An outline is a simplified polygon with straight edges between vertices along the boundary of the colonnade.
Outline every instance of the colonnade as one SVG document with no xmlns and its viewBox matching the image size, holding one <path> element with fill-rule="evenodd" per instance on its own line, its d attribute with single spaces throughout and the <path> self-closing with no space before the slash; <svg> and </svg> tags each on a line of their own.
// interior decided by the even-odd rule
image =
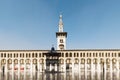
<svg viewBox="0 0 120 80">
<path fill-rule="evenodd" d="M 108 76 L 112 79 L 113 75 L 113 72 L 116 72 L 117 74 L 116 76 L 119 78 L 120 73 L 119 72 L 120 65 L 119 58 L 118 59 L 116 58 L 60 58 L 59 70 L 64 72 L 66 75 L 68 71 L 69 72 L 72 74 L 76 74 L 75 73 L 79 74 L 79 78 L 81 78 L 81 72 L 84 72 L 84 74 L 89 74 L 87 73 L 90 72 L 91 72 L 91 78 L 94 78 L 94 73 L 102 73 L 102 77 L 104 74 L 104 80 L 106 80 L 107 76 L 106 73 L 109 72 L 110 72 L 110 75 L 112 76 Z M 25 74 L 28 71 L 32 72 L 31 73 L 31 75 L 33 75 L 32 73 L 37 71 L 38 72 L 44 72 L 46 68 L 45 59 L 43 59 L 44 61 L 44 63 L 41 63 L 40 60 L 34 59 L 28 59 L 30 60 L 26 59 L 26 60 L 23 59 L 24 62 L 23 63 L 19 61 L 21 61 L 21 59 L 11 59 L 12 61 L 12 63 L 9 63 L 8 60 L 10 59 L 1 59 L 1 63 L 0 68 L 1 66 L 1 71 L 2 73 L 2 69 L 3 65 L 5 68 L 5 72 L 11 71 L 13 75 L 15 71 L 16 72 L 18 73 L 18 74 L 23 71 Z M 21 71 L 21 66 L 25 68 L 22 70 Z M 13 67 L 12 68 L 10 71 L 9 66 Z M 85 75 L 86 80 L 88 78 L 87 75 Z M 15 70 L 15 66 L 19 67 Z M 74 78 L 74 75 L 72 75 L 72 78 Z M 18 60 L 16 63 L 15 60 Z M 97 77 L 100 78 L 100 76 Z M 68 66 L 69 68 L 66 67 Z"/>
</svg>

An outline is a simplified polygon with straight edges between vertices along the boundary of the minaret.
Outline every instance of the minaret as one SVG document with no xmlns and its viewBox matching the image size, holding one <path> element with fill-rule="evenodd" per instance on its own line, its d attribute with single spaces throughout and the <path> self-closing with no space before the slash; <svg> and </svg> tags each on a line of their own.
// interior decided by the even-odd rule
<svg viewBox="0 0 120 80">
<path fill-rule="evenodd" d="M 65 50 L 66 48 L 66 44 L 67 32 L 63 32 L 63 26 L 62 15 L 60 15 L 59 22 L 59 26 L 58 24 L 59 30 L 59 32 L 56 32 L 57 44 L 57 50 Z"/>
</svg>

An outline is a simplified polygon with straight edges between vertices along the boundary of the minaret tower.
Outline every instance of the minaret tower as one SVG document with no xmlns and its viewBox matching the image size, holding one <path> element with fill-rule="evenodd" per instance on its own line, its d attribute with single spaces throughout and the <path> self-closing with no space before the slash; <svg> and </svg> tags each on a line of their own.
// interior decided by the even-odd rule
<svg viewBox="0 0 120 80">
<path fill-rule="evenodd" d="M 63 30 L 63 26 L 62 15 L 60 15 L 59 22 L 59 26 L 58 24 L 59 28 L 59 32 L 56 32 L 57 44 L 57 50 L 65 50 L 66 48 L 66 44 L 67 32 L 64 32 Z"/>
</svg>

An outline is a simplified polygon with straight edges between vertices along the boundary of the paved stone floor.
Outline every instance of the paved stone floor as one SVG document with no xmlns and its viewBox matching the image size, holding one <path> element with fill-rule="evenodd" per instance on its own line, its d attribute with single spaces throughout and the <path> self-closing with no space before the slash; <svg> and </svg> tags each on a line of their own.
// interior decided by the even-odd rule
<svg viewBox="0 0 120 80">
<path fill-rule="evenodd" d="M 120 80 L 120 79 L 119 75 L 120 77 L 119 71 L 113 71 L 112 73 L 107 71 L 106 73 L 101 72 L 89 71 L 88 70 L 85 74 L 85 71 L 81 71 L 80 73 L 76 72 L 72 73 L 73 72 L 59 73 L 47 73 L 33 72 L 28 71 L 24 72 L 24 71 L 19 72 L 15 71 L 14 72 L 10 71 L 9 72 L 5 72 L 3 75 L 3 72 L 0 72 L 0 80 Z"/>
</svg>

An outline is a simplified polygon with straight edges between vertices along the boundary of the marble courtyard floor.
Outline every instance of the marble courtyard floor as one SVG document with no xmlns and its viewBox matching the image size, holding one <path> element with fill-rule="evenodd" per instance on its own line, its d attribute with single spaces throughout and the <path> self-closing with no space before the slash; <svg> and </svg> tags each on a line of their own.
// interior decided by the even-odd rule
<svg viewBox="0 0 120 80">
<path fill-rule="evenodd" d="M 87 71 L 85 74 L 85 71 L 81 71 L 80 73 L 78 72 L 73 72 L 75 73 L 70 72 L 60 73 L 46 73 L 42 72 L 44 73 L 39 72 L 35 72 L 25 71 L 27 72 L 21 71 L 22 72 L 14 71 L 15 72 L 10 71 L 9 72 L 5 72 L 3 75 L 3 72 L 0 72 L 0 80 L 120 80 L 120 72 L 118 71 L 114 71 L 112 72 L 106 71 L 106 73 L 94 71 Z"/>
</svg>

